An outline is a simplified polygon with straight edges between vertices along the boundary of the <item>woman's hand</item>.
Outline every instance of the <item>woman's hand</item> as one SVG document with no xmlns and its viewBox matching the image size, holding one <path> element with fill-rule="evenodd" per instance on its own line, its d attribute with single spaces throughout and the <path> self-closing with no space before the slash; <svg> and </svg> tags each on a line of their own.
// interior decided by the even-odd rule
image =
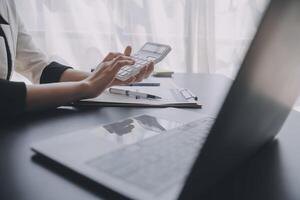
<svg viewBox="0 0 300 200">
<path fill-rule="evenodd" d="M 154 69 L 154 63 L 152 62 L 150 62 L 142 69 L 141 70 L 136 76 L 131 79 L 130 79 L 126 81 L 125 82 L 117 79 L 114 79 L 114 80 L 110 86 L 123 85 L 127 85 L 134 82 L 140 82 L 144 79 L 149 77 L 153 71 Z M 123 54 L 119 53 L 109 53 L 105 59 L 104 58 L 103 62 L 112 60 L 118 56 L 122 55 L 129 56 L 131 55 L 132 49 L 130 46 L 127 46 L 125 49 Z"/>
<path fill-rule="evenodd" d="M 153 63 L 149 64 L 141 70 L 139 74 L 126 81 L 121 81 L 116 79 L 116 76 L 119 70 L 124 66 L 134 64 L 134 61 L 129 57 L 131 53 L 131 47 L 127 47 L 124 52 L 124 54 L 118 53 L 110 53 L 97 68 L 93 73 L 84 73 L 72 70 L 66 70 L 62 78 L 60 83 L 45 84 L 39 85 L 26 85 L 27 90 L 26 101 L 26 110 L 28 111 L 65 105 L 71 102 L 78 101 L 82 99 L 92 98 L 96 97 L 109 87 L 116 85 L 124 85 L 143 80 L 149 76 L 153 70 Z"/>
<path fill-rule="evenodd" d="M 102 93 L 106 89 L 112 86 L 119 85 L 126 85 L 135 82 L 139 82 L 146 78 L 150 76 L 154 68 L 154 64 L 152 62 L 147 65 L 135 76 L 125 81 L 122 81 L 115 78 L 117 74 L 121 68 L 127 65 L 134 65 L 134 60 L 130 57 L 131 51 L 131 47 L 127 47 L 124 52 L 124 54 L 118 53 L 109 53 L 103 61 L 90 76 L 82 81 L 86 88 L 85 92 L 86 92 L 85 98 L 92 98 L 96 97 Z"/>
</svg>

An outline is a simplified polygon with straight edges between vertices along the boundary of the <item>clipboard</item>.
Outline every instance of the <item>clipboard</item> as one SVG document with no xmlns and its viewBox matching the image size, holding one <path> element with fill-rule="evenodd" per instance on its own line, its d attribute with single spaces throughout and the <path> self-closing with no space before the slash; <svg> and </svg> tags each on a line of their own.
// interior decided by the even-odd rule
<svg viewBox="0 0 300 200">
<path fill-rule="evenodd" d="M 162 99 L 138 99 L 122 95 L 115 94 L 111 94 L 108 90 L 104 91 L 101 95 L 95 98 L 91 99 L 81 100 L 82 101 L 72 103 L 73 106 L 88 106 L 111 107 L 141 107 L 148 108 L 146 107 L 159 108 L 171 107 L 178 108 L 202 108 L 197 96 L 193 94 L 193 92 L 186 88 L 181 88 L 176 85 L 172 79 L 157 79 L 154 81 L 158 81 L 161 83 L 159 87 L 134 87 L 118 86 L 113 88 L 115 88 L 134 91 L 143 92 L 155 95 L 162 97 Z"/>
</svg>

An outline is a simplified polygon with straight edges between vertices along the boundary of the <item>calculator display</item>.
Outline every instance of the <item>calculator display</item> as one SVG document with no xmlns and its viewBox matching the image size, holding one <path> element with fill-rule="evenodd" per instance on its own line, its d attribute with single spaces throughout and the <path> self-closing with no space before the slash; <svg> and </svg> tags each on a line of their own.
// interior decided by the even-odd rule
<svg viewBox="0 0 300 200">
<path fill-rule="evenodd" d="M 158 45 L 148 44 L 146 44 L 143 48 L 143 49 L 141 50 L 150 52 L 152 53 L 163 54 L 165 52 L 166 48 L 166 47 Z"/>
</svg>

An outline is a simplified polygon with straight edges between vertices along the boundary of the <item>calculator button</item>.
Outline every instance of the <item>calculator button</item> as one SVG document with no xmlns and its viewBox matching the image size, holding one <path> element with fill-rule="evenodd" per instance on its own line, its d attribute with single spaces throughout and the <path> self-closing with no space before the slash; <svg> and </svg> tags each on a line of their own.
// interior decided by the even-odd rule
<svg viewBox="0 0 300 200">
<path fill-rule="evenodd" d="M 124 76 L 126 75 L 129 74 L 128 72 L 124 71 L 125 72 L 121 72 L 121 73 L 117 75 Z"/>
<path fill-rule="evenodd" d="M 138 64 L 137 64 L 133 67 L 136 69 L 138 69 L 142 68 L 142 65 Z"/>
<path fill-rule="evenodd" d="M 136 61 L 136 64 L 141 64 L 142 60 L 141 61 L 140 59 Z"/>
<path fill-rule="evenodd" d="M 126 66 L 122 68 L 122 70 L 126 70 L 125 71 L 131 68 L 130 66 Z"/>
<path fill-rule="evenodd" d="M 163 54 L 165 52 L 165 48 L 161 48 L 157 51 L 159 54 Z"/>
<path fill-rule="evenodd" d="M 143 59 L 145 57 L 141 56 L 137 56 L 137 59 Z"/>
<path fill-rule="evenodd" d="M 140 64 L 145 65 L 149 62 L 147 61 L 141 61 Z"/>
<path fill-rule="evenodd" d="M 131 68 L 126 70 L 126 72 L 130 72 L 134 71 L 134 67 Z"/>
<path fill-rule="evenodd" d="M 155 61 L 157 59 L 154 57 L 149 56 L 148 58 L 147 56 L 147 60 L 150 61 Z"/>
</svg>

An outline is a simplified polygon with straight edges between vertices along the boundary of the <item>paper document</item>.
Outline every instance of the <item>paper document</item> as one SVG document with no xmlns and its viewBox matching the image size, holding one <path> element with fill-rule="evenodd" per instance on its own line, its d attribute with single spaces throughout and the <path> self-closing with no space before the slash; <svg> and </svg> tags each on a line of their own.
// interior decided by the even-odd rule
<svg viewBox="0 0 300 200">
<path fill-rule="evenodd" d="M 155 79 L 156 82 L 159 81 L 161 85 L 158 87 L 151 87 L 129 86 L 131 87 L 125 86 L 117 86 L 112 88 L 115 88 L 138 92 L 146 93 L 162 97 L 162 99 L 147 99 L 143 98 L 137 99 L 133 97 L 117 94 L 111 94 L 108 90 L 104 91 L 101 95 L 95 98 L 83 100 L 79 102 L 75 103 L 75 105 L 89 105 L 112 106 L 128 106 L 135 107 L 139 106 L 146 107 L 195 107 L 200 108 L 201 106 L 198 101 L 193 98 L 186 98 L 181 88 L 176 85 L 172 79 Z"/>
</svg>

